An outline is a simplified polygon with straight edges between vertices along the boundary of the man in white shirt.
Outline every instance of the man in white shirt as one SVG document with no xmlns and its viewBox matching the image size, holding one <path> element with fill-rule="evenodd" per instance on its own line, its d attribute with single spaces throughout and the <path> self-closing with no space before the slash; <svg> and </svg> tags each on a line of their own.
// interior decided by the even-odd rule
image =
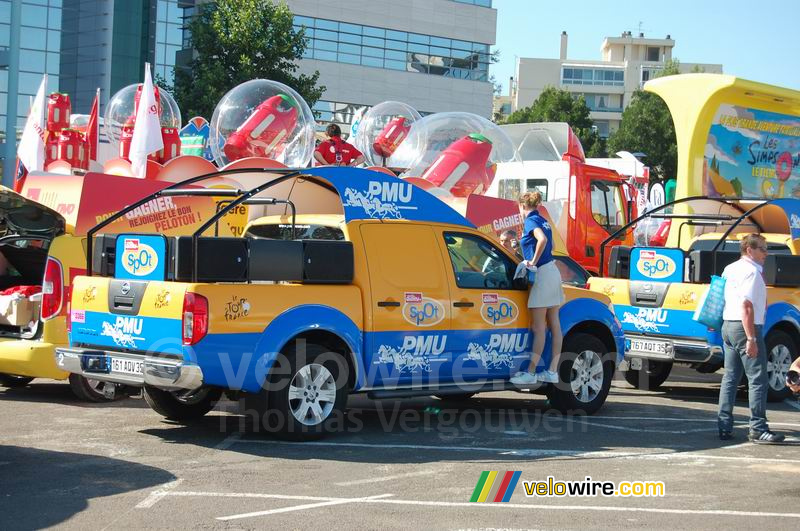
<svg viewBox="0 0 800 531">
<path fill-rule="evenodd" d="M 733 407 L 739 383 L 743 373 L 747 375 L 749 386 L 750 426 L 749 441 L 766 444 L 783 442 L 784 436 L 769 431 L 766 416 L 767 388 L 767 355 L 762 332 L 766 310 L 766 287 L 763 275 L 763 268 L 767 255 L 767 242 L 760 234 L 750 234 L 741 240 L 740 247 L 741 256 L 739 260 L 727 266 L 721 276 L 726 280 L 724 295 L 725 303 L 722 332 L 725 370 L 720 389 L 718 423 L 720 440 L 733 440 Z"/>
</svg>

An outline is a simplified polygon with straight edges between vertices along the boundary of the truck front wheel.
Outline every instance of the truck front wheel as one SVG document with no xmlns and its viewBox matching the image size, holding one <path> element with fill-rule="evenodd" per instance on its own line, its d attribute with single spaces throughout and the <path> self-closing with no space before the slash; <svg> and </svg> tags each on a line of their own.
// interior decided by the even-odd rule
<svg viewBox="0 0 800 531">
<path fill-rule="evenodd" d="M 609 392 L 614 371 L 614 364 L 603 358 L 608 349 L 597 337 L 584 333 L 569 334 L 565 339 L 563 351 L 559 366 L 559 383 L 553 386 L 548 394 L 551 404 L 562 413 L 578 413 L 593 414 L 603 405 Z"/>
<path fill-rule="evenodd" d="M 658 361 L 642 359 L 642 368 L 639 370 L 629 369 L 623 373 L 627 382 L 638 389 L 647 390 L 654 390 L 661 386 L 667 379 L 670 375 L 673 364 L 671 361 Z"/>
<path fill-rule="evenodd" d="M 144 386 L 143 395 L 146 402 L 153 410 L 169 420 L 184 422 L 196 420 L 207 414 L 221 397 L 222 392 L 218 389 L 203 387 L 194 390 L 178 391 L 168 391 L 149 386 Z"/>
<path fill-rule="evenodd" d="M 265 420 L 266 428 L 282 438 L 299 441 L 319 439 L 327 432 L 334 431 L 334 423 L 342 424 L 348 391 L 348 370 L 345 360 L 340 354 L 332 352 L 320 345 L 306 344 L 305 353 L 290 353 L 285 359 L 289 365 L 289 371 L 280 371 L 281 375 L 272 379 L 269 385 L 268 400 L 268 414 Z"/>
<path fill-rule="evenodd" d="M 791 395 L 791 390 L 786 387 L 786 378 L 789 368 L 794 360 L 798 355 L 797 348 L 791 337 L 786 333 L 780 330 L 772 330 L 768 334 L 765 340 L 767 351 L 768 401 L 773 402 L 781 401 L 787 398 Z"/>
</svg>

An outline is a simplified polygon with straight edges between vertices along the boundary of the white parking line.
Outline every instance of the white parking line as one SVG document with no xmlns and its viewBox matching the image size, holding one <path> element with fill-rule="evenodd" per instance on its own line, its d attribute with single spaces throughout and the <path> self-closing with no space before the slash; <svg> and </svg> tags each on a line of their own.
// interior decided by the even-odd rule
<svg viewBox="0 0 800 531">
<path fill-rule="evenodd" d="M 581 449 L 562 450 L 548 449 L 510 448 L 460 446 L 419 445 L 403 444 L 378 444 L 347 442 L 335 442 L 319 441 L 297 442 L 256 439 L 242 439 L 236 442 L 242 444 L 287 445 L 305 447 L 316 446 L 329 447 L 382 449 L 472 452 L 481 452 L 494 453 L 503 456 L 509 455 L 523 457 L 572 457 L 580 459 L 605 458 L 614 458 L 638 460 L 671 460 L 704 459 L 746 462 L 758 462 L 784 464 L 793 463 L 800 465 L 800 459 L 765 458 L 742 456 L 725 456 L 708 454 L 697 452 L 642 453 L 609 451 L 588 451 Z"/>
<path fill-rule="evenodd" d="M 151 492 L 149 496 L 135 506 L 135 508 L 140 509 L 151 508 L 169 493 L 170 490 L 175 488 L 181 484 L 184 480 L 182 479 L 177 479 L 173 481 L 163 484 L 157 489 Z"/>
<path fill-rule="evenodd" d="M 431 471 L 421 471 L 374 478 L 369 478 L 351 481 L 334 483 L 338 486 L 348 486 L 382 482 L 411 477 L 430 475 L 436 474 L 436 471 L 429 470 Z"/>
<path fill-rule="evenodd" d="M 353 503 L 362 504 L 379 504 L 436 507 L 457 507 L 481 510 L 502 510 L 515 509 L 545 511 L 627 512 L 687 515 L 712 515 L 742 517 L 768 517 L 800 519 L 800 513 L 792 513 L 722 510 L 710 509 L 706 510 L 654 508 L 650 507 L 568 505 L 509 503 L 487 503 L 453 502 L 397 499 L 388 499 L 391 494 L 357 498 L 343 498 L 300 496 L 252 493 L 170 492 L 165 496 L 195 497 L 263 498 L 287 500 L 305 499 L 321 501 L 317 503 L 271 510 L 216 518 L 220 520 L 226 520 L 271 514 L 318 507 Z"/>
<path fill-rule="evenodd" d="M 311 509 L 328 506 L 339 505 L 375 500 L 392 496 L 392 494 L 383 494 L 368 497 L 348 499 L 341 498 L 317 503 L 294 506 L 262 511 L 234 515 L 222 517 L 215 518 L 221 521 L 227 521 L 253 517 L 264 516 L 288 512 Z"/>
</svg>

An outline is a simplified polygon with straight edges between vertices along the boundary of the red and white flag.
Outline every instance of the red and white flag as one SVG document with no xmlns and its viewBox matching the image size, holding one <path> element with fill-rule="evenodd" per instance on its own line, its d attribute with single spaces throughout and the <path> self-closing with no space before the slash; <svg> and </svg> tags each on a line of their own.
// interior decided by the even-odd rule
<svg viewBox="0 0 800 531">
<path fill-rule="evenodd" d="M 45 155 L 46 111 L 45 93 L 47 80 L 47 75 L 45 74 L 32 104 L 18 148 L 17 156 L 28 172 L 44 170 Z"/>
<path fill-rule="evenodd" d="M 100 88 L 97 88 L 96 95 L 90 113 L 85 135 L 88 144 L 89 156 L 89 160 L 98 161 L 98 152 L 99 128 L 99 121 L 98 117 L 99 111 Z"/>
<path fill-rule="evenodd" d="M 158 107 L 153 86 L 149 63 L 145 63 L 145 75 L 143 88 L 136 116 L 129 155 L 134 175 L 141 178 L 145 177 L 148 155 L 159 150 L 163 149 L 163 144 Z"/>
</svg>

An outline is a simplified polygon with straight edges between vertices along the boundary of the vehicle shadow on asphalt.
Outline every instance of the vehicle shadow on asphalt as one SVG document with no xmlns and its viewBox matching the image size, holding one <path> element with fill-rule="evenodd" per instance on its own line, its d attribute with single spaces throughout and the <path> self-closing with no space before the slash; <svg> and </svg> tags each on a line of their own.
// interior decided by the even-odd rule
<svg viewBox="0 0 800 531">
<path fill-rule="evenodd" d="M 11 388 L 0 387 L 0 401 L 7 401 L 33 403 L 47 403 L 58 404 L 70 407 L 86 408 L 109 407 L 133 408 L 140 409 L 148 407 L 143 400 L 131 399 L 126 395 L 109 402 L 88 402 L 80 399 L 72 392 L 68 383 L 64 382 L 52 381 L 39 383 L 35 381 L 25 387 Z"/>
<path fill-rule="evenodd" d="M 0 528 L 4 530 L 25 529 L 39 529 L 60 524 L 88 507 L 89 500 L 153 487 L 177 479 L 171 473 L 158 468 L 106 457 L 4 445 L 0 445 L 0 472 L 3 486 L 0 497 Z"/>
<path fill-rule="evenodd" d="M 163 422 L 161 426 L 145 429 L 140 432 L 174 444 L 196 445 L 260 457 L 305 460 L 321 458 L 350 462 L 383 464 L 449 461 L 526 461 L 568 457 L 580 454 L 582 458 L 595 459 L 617 458 L 623 455 L 665 454 L 677 452 L 694 452 L 736 445 L 746 441 L 746 429 L 737 428 L 737 439 L 723 443 L 718 440 L 715 414 L 677 404 L 661 405 L 647 404 L 645 410 L 631 411 L 630 404 L 609 404 L 595 416 L 565 416 L 551 411 L 544 398 L 520 399 L 488 394 L 463 401 L 441 401 L 436 399 L 388 400 L 370 400 L 352 396 L 345 416 L 323 440 L 309 443 L 286 442 L 257 426 L 248 415 L 237 414 L 236 402 L 220 403 L 218 409 L 191 425 Z M 324 452 L 308 449 L 313 446 L 324 446 Z M 800 431 L 783 431 L 796 437 Z M 633 420 L 618 420 L 627 415 Z M 737 422 L 747 420 L 737 415 Z"/>
</svg>

